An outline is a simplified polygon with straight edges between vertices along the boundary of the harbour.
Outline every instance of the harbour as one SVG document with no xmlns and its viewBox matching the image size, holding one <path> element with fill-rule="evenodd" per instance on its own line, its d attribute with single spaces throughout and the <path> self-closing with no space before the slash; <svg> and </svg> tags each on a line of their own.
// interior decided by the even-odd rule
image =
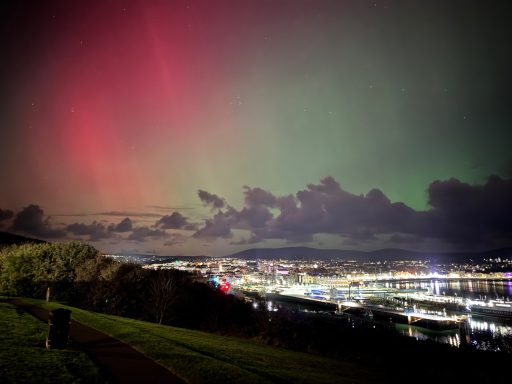
<svg viewBox="0 0 512 384">
<path fill-rule="evenodd" d="M 419 340 L 428 340 L 451 345 L 458 348 L 465 346 L 477 349 L 512 352 L 512 280 L 479 280 L 467 281 L 443 279 L 439 280 L 380 282 L 333 288 L 317 286 L 299 286 L 283 288 L 265 294 L 266 299 L 276 308 L 280 306 L 299 311 L 320 314 L 350 321 L 353 327 L 363 322 L 390 329 L 401 335 Z"/>
</svg>

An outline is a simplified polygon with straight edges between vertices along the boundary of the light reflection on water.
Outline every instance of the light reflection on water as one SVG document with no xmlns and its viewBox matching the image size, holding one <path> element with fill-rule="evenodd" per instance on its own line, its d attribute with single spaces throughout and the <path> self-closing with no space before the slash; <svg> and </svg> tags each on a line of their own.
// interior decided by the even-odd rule
<svg viewBox="0 0 512 384">
<path fill-rule="evenodd" d="M 455 347 L 460 347 L 462 342 L 477 349 L 512 353 L 512 326 L 491 321 L 487 321 L 479 319 L 470 318 L 466 324 L 465 335 L 458 330 L 438 331 L 434 331 L 410 325 L 400 324 L 396 324 L 395 328 L 400 334 L 414 338 L 418 340 L 431 340 L 445 344 L 449 344 Z"/>
<path fill-rule="evenodd" d="M 397 324 L 395 329 L 401 334 L 421 340 L 428 339 L 458 347 L 463 343 L 478 349 L 512 353 L 512 326 L 509 321 L 491 318 L 469 317 L 461 331 L 455 330 L 438 332 L 414 326 Z M 416 281 L 389 282 L 385 286 L 403 289 L 427 289 L 435 295 L 457 296 L 472 299 L 490 300 L 497 299 L 512 301 L 512 281 L 484 280 L 455 280 L 433 279 L 432 280 Z"/>
<path fill-rule="evenodd" d="M 460 336 L 457 330 L 444 331 L 440 332 L 430 331 L 428 329 L 420 328 L 411 325 L 401 324 L 396 324 L 395 328 L 400 334 L 420 340 L 432 340 L 440 343 L 452 345 L 458 347 L 460 346 Z"/>
<path fill-rule="evenodd" d="M 512 301 L 512 280 L 507 280 L 503 281 L 497 280 L 457 280 L 435 279 L 427 280 L 387 282 L 385 286 L 389 288 L 408 289 L 426 289 L 436 295 L 457 296 L 472 299 L 479 299 L 483 300 L 496 299 L 507 300 Z"/>
<path fill-rule="evenodd" d="M 470 341 L 473 346 L 478 349 L 507 351 L 506 352 L 512 353 L 512 326 L 492 321 L 487 321 L 479 319 L 470 318 L 467 323 L 468 323 Z"/>
</svg>

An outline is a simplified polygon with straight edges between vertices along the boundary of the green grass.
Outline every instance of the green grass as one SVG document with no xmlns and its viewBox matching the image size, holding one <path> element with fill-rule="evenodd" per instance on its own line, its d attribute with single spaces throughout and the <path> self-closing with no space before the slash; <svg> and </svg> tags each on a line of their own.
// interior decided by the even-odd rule
<svg viewBox="0 0 512 384">
<path fill-rule="evenodd" d="M 55 303 L 47 303 L 43 301 L 24 299 L 26 301 L 48 309 L 63 307 L 72 310 L 72 318 L 106 333 L 131 345 L 143 353 L 167 367 L 178 376 L 191 383 L 314 383 L 341 383 L 378 382 L 377 378 L 372 376 L 369 370 L 351 363 L 264 345 L 254 341 L 232 337 L 226 337 L 208 333 L 138 321 L 131 319 L 91 312 Z"/>
<path fill-rule="evenodd" d="M 104 382 L 99 373 L 97 368 L 84 352 L 72 345 L 66 349 L 60 350 L 46 350 L 45 345 L 47 325 L 29 314 L 18 310 L 14 305 L 0 302 L 0 383 L 100 383 Z"/>
</svg>

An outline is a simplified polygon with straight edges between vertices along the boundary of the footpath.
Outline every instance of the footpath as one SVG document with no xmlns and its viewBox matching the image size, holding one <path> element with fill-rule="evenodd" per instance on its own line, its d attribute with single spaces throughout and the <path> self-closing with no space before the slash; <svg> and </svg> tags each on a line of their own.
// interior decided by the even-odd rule
<svg viewBox="0 0 512 384">
<path fill-rule="evenodd" d="M 165 384 L 184 383 L 184 381 L 175 375 L 166 368 L 146 356 L 129 345 L 118 340 L 106 334 L 72 319 L 70 330 L 70 338 L 79 344 L 91 357 L 106 374 L 107 378 L 114 383 L 125 384 L 133 384 L 137 383 L 152 384 Z M 48 322 L 49 312 L 42 308 L 16 300 L 9 300 L 10 303 L 31 314 L 42 321 Z"/>
</svg>

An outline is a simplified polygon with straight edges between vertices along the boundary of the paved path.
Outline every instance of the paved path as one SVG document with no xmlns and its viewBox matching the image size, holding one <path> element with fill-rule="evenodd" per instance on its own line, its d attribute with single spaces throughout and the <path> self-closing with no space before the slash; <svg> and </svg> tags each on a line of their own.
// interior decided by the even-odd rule
<svg viewBox="0 0 512 384">
<path fill-rule="evenodd" d="M 184 383 L 184 381 L 179 378 L 167 369 L 136 350 L 131 346 L 95 329 L 73 320 L 71 322 L 70 335 L 71 339 L 80 344 L 83 348 L 97 363 L 106 373 L 108 378 L 112 381 L 120 384 L 129 383 L 159 384 Z M 30 313 L 40 319 L 47 322 L 49 312 L 42 308 L 15 300 L 8 301 Z"/>
</svg>

